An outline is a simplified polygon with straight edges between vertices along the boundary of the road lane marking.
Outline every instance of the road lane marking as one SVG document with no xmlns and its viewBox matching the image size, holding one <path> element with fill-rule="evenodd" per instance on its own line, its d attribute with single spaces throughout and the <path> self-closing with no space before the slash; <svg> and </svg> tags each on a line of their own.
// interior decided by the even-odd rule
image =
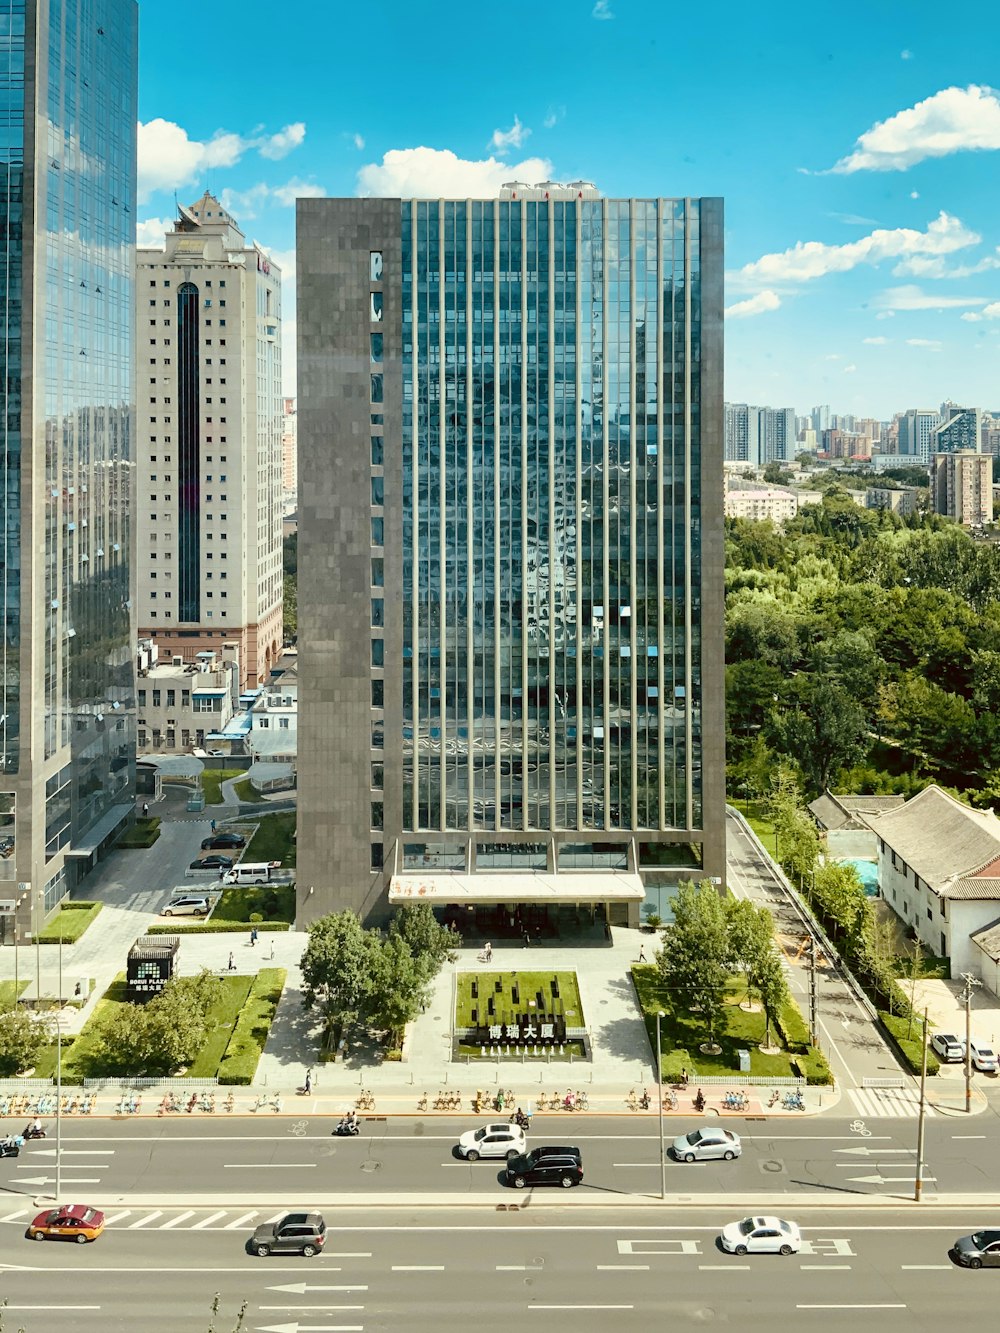
<svg viewBox="0 0 1000 1333">
<path fill-rule="evenodd" d="M 105 1218 L 105 1225 L 106 1229 L 116 1224 L 125 1218 L 132 1215 L 132 1209 L 126 1209 Z"/>
<path fill-rule="evenodd" d="M 6 1215 L 0 1219 L 0 1222 L 12 1222 L 29 1216 L 29 1210 L 22 1210 Z"/>
<path fill-rule="evenodd" d="M 495 1271 L 527 1271 L 528 1266 L 524 1264 L 518 1265 L 495 1265 Z"/>
<path fill-rule="evenodd" d="M 868 1309 L 907 1309 L 906 1303 L 857 1303 L 855 1304 L 797 1304 L 795 1308 L 803 1310 L 813 1310 L 830 1309 L 845 1310 Z"/>
<path fill-rule="evenodd" d="M 719 1265 L 698 1265 L 700 1271 L 750 1271 L 750 1265 L 730 1264 L 723 1264 Z"/>
<path fill-rule="evenodd" d="M 171 1229 L 178 1226 L 192 1216 L 194 1216 L 194 1210 L 188 1210 L 184 1212 L 164 1223 L 160 1229 Z"/>
<path fill-rule="evenodd" d="M 250 1169 L 254 1170 L 271 1169 L 289 1169 L 302 1168 L 315 1169 L 317 1163 L 313 1162 L 273 1163 L 261 1164 L 223 1164 L 224 1169 Z"/>
<path fill-rule="evenodd" d="M 131 1224 L 128 1229 L 139 1229 L 144 1227 L 163 1215 L 163 1210 L 157 1210 L 140 1219 L 136 1222 Z"/>
<path fill-rule="evenodd" d="M 102 1307 L 98 1305 L 39 1305 L 9 1304 L 5 1302 L 3 1308 L 10 1311 L 99 1311 Z"/>
<path fill-rule="evenodd" d="M 257 1216 L 256 1210 L 244 1214 L 232 1222 L 226 1225 L 223 1229 L 227 1230 L 240 1229 L 245 1226 Z"/>
<path fill-rule="evenodd" d="M 616 1304 L 541 1304 L 541 1305 L 528 1305 L 528 1311 L 573 1310 L 634 1310 L 634 1305 Z"/>
<path fill-rule="evenodd" d="M 954 1140 L 977 1140 L 986 1139 L 987 1135 L 953 1135 L 950 1137 Z"/>
<path fill-rule="evenodd" d="M 915 1264 L 911 1265 L 903 1264 L 900 1268 L 905 1271 L 917 1271 L 934 1270 L 932 1271 L 944 1270 L 949 1271 L 953 1269 L 953 1265 L 949 1264 Z"/>
<path fill-rule="evenodd" d="M 204 1219 L 194 1224 L 190 1229 L 194 1230 L 199 1229 L 204 1229 L 228 1214 L 226 1209 L 215 1212 Z"/>
<path fill-rule="evenodd" d="M 651 1265 L 633 1264 L 598 1264 L 596 1267 L 598 1271 L 649 1271 Z"/>
<path fill-rule="evenodd" d="M 331 1258 L 372 1258 L 372 1252 L 340 1252 L 326 1251 L 324 1257 Z"/>
<path fill-rule="evenodd" d="M 445 1265 L 391 1265 L 391 1271 L 414 1272 L 419 1272 L 444 1271 Z"/>
<path fill-rule="evenodd" d="M 814 1264 L 803 1264 L 799 1266 L 801 1271 L 831 1271 L 850 1270 L 852 1265 L 836 1265 Z"/>
</svg>

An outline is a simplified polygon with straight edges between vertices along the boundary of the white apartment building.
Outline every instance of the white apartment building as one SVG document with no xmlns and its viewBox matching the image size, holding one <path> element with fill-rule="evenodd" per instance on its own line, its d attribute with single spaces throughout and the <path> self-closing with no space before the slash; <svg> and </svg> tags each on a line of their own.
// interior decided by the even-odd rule
<svg viewBox="0 0 1000 1333">
<path fill-rule="evenodd" d="M 725 498 L 725 513 L 727 517 L 737 517 L 755 520 L 769 519 L 778 522 L 796 516 L 798 505 L 798 496 L 784 490 L 769 488 L 763 489 L 744 489 L 727 491 Z"/>
<path fill-rule="evenodd" d="M 283 406 L 282 431 L 282 466 L 283 470 L 284 514 L 290 514 L 296 511 L 297 505 L 297 400 L 293 397 L 286 397 L 282 400 Z"/>
<path fill-rule="evenodd" d="M 230 215 L 208 192 L 189 208 L 182 208 L 163 248 L 137 251 L 137 402 L 136 455 L 138 540 L 137 619 L 140 637 L 154 641 L 161 658 L 194 665 L 200 652 L 219 650 L 223 642 L 236 644 L 243 688 L 266 680 L 282 644 L 282 527 L 283 499 L 280 272 L 262 250 L 248 243 Z"/>
</svg>

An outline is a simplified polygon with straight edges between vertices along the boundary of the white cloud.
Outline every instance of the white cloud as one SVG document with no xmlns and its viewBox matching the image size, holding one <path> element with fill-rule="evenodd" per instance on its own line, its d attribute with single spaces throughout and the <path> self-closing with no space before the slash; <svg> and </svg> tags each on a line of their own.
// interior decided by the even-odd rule
<svg viewBox="0 0 1000 1333">
<path fill-rule="evenodd" d="M 191 139 L 181 125 L 156 117 L 150 122 L 138 124 L 138 200 L 144 203 L 154 191 L 176 189 L 192 183 L 201 172 L 216 168 L 226 168 L 237 164 L 246 152 L 256 149 L 265 157 L 274 160 L 284 156 L 304 140 L 305 124 L 296 123 L 273 135 L 245 138 L 237 134 L 220 130 L 205 142 Z"/>
<path fill-rule="evenodd" d="M 913 59 L 913 53 L 908 49 L 903 49 L 900 53 L 900 59 L 907 61 Z"/>
<path fill-rule="evenodd" d="M 779 297 L 774 291 L 764 290 L 749 298 L 726 307 L 725 316 L 730 319 L 749 317 L 777 309 L 782 304 Z"/>
<path fill-rule="evenodd" d="M 912 190 L 909 196 L 912 200 L 916 200 L 920 198 L 920 193 L 916 190 Z"/>
<path fill-rule="evenodd" d="M 361 152 L 365 146 L 365 141 L 363 137 L 360 133 L 353 133 L 352 140 L 355 148 Z"/>
<path fill-rule="evenodd" d="M 961 279 L 995 269 L 1000 268 L 1000 249 L 995 255 L 987 256 L 973 264 L 949 266 L 941 256 L 910 256 L 900 262 L 893 270 L 893 276 L 910 276 L 935 279 Z"/>
<path fill-rule="evenodd" d="M 453 151 L 421 147 L 390 150 L 383 155 L 381 164 L 367 164 L 357 174 L 357 193 L 362 196 L 421 198 L 496 198 L 502 184 L 513 179 L 532 183 L 552 178 L 553 164 L 545 158 L 529 158 L 517 163 L 509 163 L 493 157 L 477 161 L 459 158 Z"/>
<path fill-rule="evenodd" d="M 173 229 L 173 220 L 166 218 L 152 218 L 137 222 L 137 228 L 136 243 L 138 248 L 163 248 L 166 232 Z"/>
<path fill-rule="evenodd" d="M 596 0 L 592 12 L 592 17 L 597 20 L 605 21 L 614 19 L 615 15 L 610 9 L 610 0 Z"/>
<path fill-rule="evenodd" d="M 982 310 L 978 312 L 970 312 L 964 313 L 961 317 L 962 320 L 970 322 L 978 322 L 984 320 L 990 320 L 1000 318 L 1000 301 L 995 301 L 984 305 Z"/>
<path fill-rule="evenodd" d="M 284 206 L 293 206 L 297 198 L 321 198 L 326 196 L 327 192 L 324 187 L 314 182 L 308 182 L 293 178 L 284 185 L 271 188 L 271 195 L 278 203 Z"/>
<path fill-rule="evenodd" d="M 557 123 L 565 117 L 566 111 L 565 105 L 556 107 L 549 107 L 544 118 L 543 123 L 544 128 L 549 129 L 553 128 Z"/>
<path fill-rule="evenodd" d="M 994 150 L 1000 148 L 1000 101 L 987 86 L 971 85 L 967 88 L 949 87 L 875 125 L 859 137 L 854 151 L 834 165 L 831 172 L 847 174 L 863 170 L 904 170 L 926 158 L 941 157 L 963 150 Z"/>
<path fill-rule="evenodd" d="M 925 293 L 917 285 L 905 285 L 884 290 L 875 299 L 875 303 L 889 312 L 904 310 L 937 309 L 957 308 L 988 305 L 988 298 L 978 298 L 947 296 L 941 296 L 935 293 Z"/>
<path fill-rule="evenodd" d="M 857 372 L 857 366 L 852 363 L 847 365 L 843 369 L 843 374 L 849 374 Z"/>
<path fill-rule="evenodd" d="M 305 123 L 297 122 L 286 126 L 280 131 L 255 142 L 261 156 L 271 160 L 279 160 L 286 156 L 304 141 L 306 130 Z"/>
<path fill-rule="evenodd" d="M 862 342 L 867 345 L 880 346 L 887 345 L 890 340 L 884 336 L 865 337 Z"/>
<path fill-rule="evenodd" d="M 942 345 L 941 341 L 918 338 L 910 338 L 906 340 L 906 344 L 913 347 L 918 347 L 933 350 L 940 350 Z"/>
<path fill-rule="evenodd" d="M 495 129 L 488 146 L 498 154 L 505 154 L 512 148 L 521 148 L 531 132 L 530 128 L 524 127 L 515 113 L 513 124 L 509 130 Z"/>
<path fill-rule="evenodd" d="M 978 243 L 982 237 L 968 229 L 956 218 L 942 211 L 923 233 L 911 228 L 879 229 L 850 243 L 831 245 L 816 241 L 800 242 L 786 251 L 767 255 L 743 267 L 730 279 L 742 285 L 796 283 L 808 281 L 831 273 L 848 271 L 861 264 L 877 264 L 885 259 L 912 254 L 942 255 Z"/>
<path fill-rule="evenodd" d="M 828 354 L 825 358 L 825 360 L 830 361 L 837 361 L 845 359 L 842 354 Z"/>
<path fill-rule="evenodd" d="M 230 212 L 238 223 L 249 221 L 259 216 L 261 209 L 273 204 L 285 207 L 292 207 L 298 197 L 324 197 L 327 192 L 323 187 L 313 182 L 307 182 L 294 178 L 283 185 L 271 186 L 261 182 L 244 191 L 225 189 L 221 192 L 220 201 L 225 209 Z"/>
</svg>

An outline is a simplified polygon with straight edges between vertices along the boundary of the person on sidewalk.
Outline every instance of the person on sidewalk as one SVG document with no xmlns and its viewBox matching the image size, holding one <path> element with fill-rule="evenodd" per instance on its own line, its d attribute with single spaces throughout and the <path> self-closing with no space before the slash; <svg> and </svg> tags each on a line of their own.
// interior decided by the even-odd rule
<svg viewBox="0 0 1000 1333">
<path fill-rule="evenodd" d="M 149 806 L 147 802 L 144 802 L 142 808 L 142 815 L 144 818 L 148 817 L 149 810 Z"/>
<path fill-rule="evenodd" d="M 647 962 L 644 951 L 644 946 L 641 945 L 637 962 L 643 964 Z"/>
<path fill-rule="evenodd" d="M 484 947 L 484 953 L 486 962 L 491 962 L 492 958 L 492 945 L 490 941 L 487 941 Z"/>
<path fill-rule="evenodd" d="M 234 955 L 231 950 L 229 954 L 228 965 L 228 969 L 230 972 L 235 971 L 235 964 Z"/>
<path fill-rule="evenodd" d="M 210 831 L 213 835 L 216 832 L 217 826 L 216 818 L 212 818 L 210 822 Z"/>
<path fill-rule="evenodd" d="M 255 948 L 258 936 L 258 932 L 256 926 L 252 926 L 250 934 L 250 946 Z"/>
<path fill-rule="evenodd" d="M 312 1077 L 311 1070 L 307 1070 L 304 1083 L 304 1087 L 305 1095 L 309 1096 L 311 1094 L 312 1084 Z"/>
</svg>

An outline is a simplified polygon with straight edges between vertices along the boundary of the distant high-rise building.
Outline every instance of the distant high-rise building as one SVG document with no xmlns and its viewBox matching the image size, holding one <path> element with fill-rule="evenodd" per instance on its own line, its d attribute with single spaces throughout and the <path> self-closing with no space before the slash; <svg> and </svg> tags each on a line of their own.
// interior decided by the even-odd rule
<svg viewBox="0 0 1000 1333">
<path fill-rule="evenodd" d="M 761 407 L 745 404 L 725 403 L 725 457 L 727 461 L 745 461 L 759 467 L 773 461 L 786 461 L 794 458 L 796 450 L 796 429 L 794 409 Z"/>
<path fill-rule="evenodd" d="M 499 200 L 299 199 L 298 206 L 300 730 L 298 756 L 298 919 L 304 923 L 337 907 L 378 915 L 397 902 L 456 903 L 455 895 L 506 921 L 521 912 L 557 927 L 582 911 L 615 921 L 638 920 L 642 865 L 670 858 L 670 846 L 699 845 L 702 875 L 724 875 L 722 206 L 713 199 L 599 199 L 592 190 L 548 184 L 530 189 L 511 185 Z"/>
<path fill-rule="evenodd" d="M 829 405 L 812 407 L 810 414 L 813 428 L 819 437 L 822 432 L 830 427 L 830 409 Z"/>
<path fill-rule="evenodd" d="M 945 419 L 932 431 L 928 444 L 929 454 L 950 453 L 962 451 L 979 452 L 982 445 L 981 420 L 981 411 L 977 408 L 964 408 L 948 403 L 945 407 Z"/>
<path fill-rule="evenodd" d="M 3 72 L 3 133 L 0 139 L 0 249 L 4 278 L 0 291 L 2 379 L 5 389 L 0 477 L 3 494 L 0 563 L 4 616 L 0 718 L 0 942 L 38 930 L 47 913 L 83 880 L 135 810 L 134 628 L 130 587 L 133 554 L 134 296 L 136 196 L 137 6 L 133 0 L 8 0 L 0 6 L 0 62 Z"/>
<path fill-rule="evenodd" d="M 283 640 L 282 518 L 283 514 L 280 272 L 266 254 L 246 241 L 230 214 L 207 192 L 189 208 L 182 208 L 164 248 L 138 251 L 138 509 L 140 516 L 138 561 L 138 617 L 141 636 L 156 643 L 161 661 L 178 655 L 193 663 L 199 651 L 218 652 L 223 642 L 237 644 L 243 687 L 266 680 Z"/>
<path fill-rule="evenodd" d="M 282 458 L 284 501 L 285 512 L 290 513 L 294 510 L 297 502 L 297 484 L 298 466 L 297 443 L 297 419 L 296 398 L 286 396 L 283 400 L 282 436 Z"/>
<path fill-rule="evenodd" d="M 992 456 L 970 451 L 936 454 L 931 458 L 930 491 L 934 512 L 948 516 L 965 526 L 980 527 L 993 520 Z"/>
<path fill-rule="evenodd" d="M 941 423 L 941 414 L 932 409 L 910 409 L 899 415 L 898 442 L 898 453 L 909 457 L 927 465 L 930 455 L 930 443 L 933 432 Z"/>
</svg>

